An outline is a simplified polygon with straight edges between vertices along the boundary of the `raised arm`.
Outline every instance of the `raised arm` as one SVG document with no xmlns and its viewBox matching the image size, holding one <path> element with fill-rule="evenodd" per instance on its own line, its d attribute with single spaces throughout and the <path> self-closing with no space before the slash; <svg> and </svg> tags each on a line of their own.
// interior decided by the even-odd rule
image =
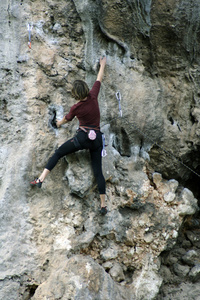
<svg viewBox="0 0 200 300">
<path fill-rule="evenodd" d="M 105 56 L 102 58 L 100 58 L 100 68 L 98 73 L 97 78 L 96 80 L 101 82 L 103 78 L 105 65 L 106 65 L 106 57 Z"/>
</svg>

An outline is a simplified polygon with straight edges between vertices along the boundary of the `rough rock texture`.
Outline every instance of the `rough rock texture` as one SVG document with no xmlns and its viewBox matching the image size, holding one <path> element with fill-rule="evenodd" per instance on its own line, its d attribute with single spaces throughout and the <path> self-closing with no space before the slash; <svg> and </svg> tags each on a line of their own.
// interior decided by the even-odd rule
<svg viewBox="0 0 200 300">
<path fill-rule="evenodd" d="M 52 0 L 5 0 L 0 2 L 0 107 L 1 111 L 0 184 L 0 299 L 12 300 L 39 299 L 96 299 L 129 299 L 198 299 L 200 294 L 199 283 L 200 278 L 199 257 L 200 245 L 198 203 L 199 194 L 200 160 L 199 152 L 200 144 L 200 84 L 200 49 L 199 22 L 200 0 L 153 1 L 149 0 L 106 1 Z M 38 176 L 49 157 L 62 142 L 74 135 L 77 125 L 76 119 L 58 130 L 51 127 L 49 122 L 55 110 L 59 119 L 75 103 L 70 94 L 72 82 L 79 78 L 85 79 L 91 88 L 97 74 L 99 56 L 107 54 L 107 64 L 99 98 L 101 114 L 101 127 L 106 137 L 108 155 L 103 160 L 104 173 L 107 184 L 107 201 L 109 212 L 105 217 L 99 216 L 99 198 L 90 165 L 90 161 L 87 151 L 76 153 L 61 160 L 46 180 L 41 190 L 30 188 L 29 181 Z M 30 22 L 32 26 L 32 48 L 28 49 L 28 35 L 27 26 Z M 123 117 L 119 118 L 118 103 L 114 94 L 120 92 Z"/>
</svg>

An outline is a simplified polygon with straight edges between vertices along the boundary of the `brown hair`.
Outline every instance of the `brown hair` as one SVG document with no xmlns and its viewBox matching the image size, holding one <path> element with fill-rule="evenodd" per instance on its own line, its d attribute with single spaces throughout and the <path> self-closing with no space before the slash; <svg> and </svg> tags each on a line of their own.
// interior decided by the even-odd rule
<svg viewBox="0 0 200 300">
<path fill-rule="evenodd" d="M 88 96 L 89 90 L 88 86 L 84 81 L 80 80 L 75 80 L 73 84 L 72 91 L 72 95 L 76 100 L 80 100 L 84 99 Z"/>
</svg>

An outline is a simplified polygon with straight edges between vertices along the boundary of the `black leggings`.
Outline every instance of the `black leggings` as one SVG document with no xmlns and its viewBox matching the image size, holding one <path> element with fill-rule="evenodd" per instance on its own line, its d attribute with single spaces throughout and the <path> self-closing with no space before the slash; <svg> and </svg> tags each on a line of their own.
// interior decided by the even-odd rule
<svg viewBox="0 0 200 300">
<path fill-rule="evenodd" d="M 93 141 L 89 140 L 87 133 L 86 133 L 82 131 L 78 131 L 77 135 L 73 138 L 70 139 L 60 146 L 49 160 L 46 166 L 46 170 L 47 169 L 50 171 L 54 168 L 57 163 L 59 159 L 66 155 L 73 153 L 79 150 L 85 149 L 89 149 L 90 153 L 93 172 L 97 182 L 98 188 L 100 194 L 105 194 L 105 180 L 102 171 L 102 158 L 101 154 L 102 148 L 102 134 L 101 132 L 97 132 L 97 136 L 95 140 Z"/>
</svg>

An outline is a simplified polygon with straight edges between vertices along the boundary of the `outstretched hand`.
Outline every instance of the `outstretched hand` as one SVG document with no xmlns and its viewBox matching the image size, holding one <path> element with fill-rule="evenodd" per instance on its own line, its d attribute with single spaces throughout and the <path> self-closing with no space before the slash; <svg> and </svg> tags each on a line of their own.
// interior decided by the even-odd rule
<svg viewBox="0 0 200 300">
<path fill-rule="evenodd" d="M 106 56 L 104 56 L 102 57 L 104 58 L 100 57 L 100 66 L 105 66 L 106 64 Z"/>
<path fill-rule="evenodd" d="M 100 57 L 100 67 L 97 77 L 97 81 L 100 81 L 101 82 L 103 78 L 105 65 L 106 65 L 106 56 L 102 57 L 104 58 Z"/>
</svg>

